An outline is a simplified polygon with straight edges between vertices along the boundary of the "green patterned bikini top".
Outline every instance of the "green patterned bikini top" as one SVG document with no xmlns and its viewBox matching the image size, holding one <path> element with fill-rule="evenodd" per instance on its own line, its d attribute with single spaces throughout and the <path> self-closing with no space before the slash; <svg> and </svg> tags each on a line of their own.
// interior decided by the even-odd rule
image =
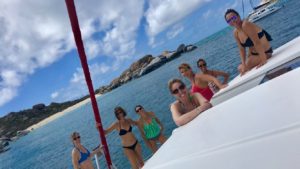
<svg viewBox="0 0 300 169">
<path fill-rule="evenodd" d="M 152 118 L 151 123 L 147 124 L 146 125 L 145 123 L 143 127 L 145 135 L 147 139 L 152 139 L 158 137 L 160 135 L 160 131 L 161 129 L 159 125 L 154 118 Z"/>
</svg>

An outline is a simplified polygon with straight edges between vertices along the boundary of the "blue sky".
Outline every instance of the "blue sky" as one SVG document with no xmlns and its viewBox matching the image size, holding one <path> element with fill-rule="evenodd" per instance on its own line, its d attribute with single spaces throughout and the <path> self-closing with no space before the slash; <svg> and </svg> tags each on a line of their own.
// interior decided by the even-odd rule
<svg viewBox="0 0 300 169">
<path fill-rule="evenodd" d="M 109 84 L 111 80 L 117 77 L 133 62 L 147 54 L 158 55 L 167 50 L 175 50 L 180 43 L 190 44 L 194 43 L 228 26 L 223 17 L 224 11 L 228 8 L 233 8 L 242 13 L 242 0 L 236 0 L 129 0 L 125 1 L 117 0 L 87 0 L 83 1 L 75 0 L 78 15 L 93 82 L 95 89 L 103 85 Z M 88 94 L 76 49 L 64 1 L 60 0 L 43 1 L 37 0 L 14 0 L 6 1 L 0 0 L 0 117 L 10 112 L 31 108 L 33 104 L 42 103 L 47 105 L 52 102 L 61 102 L 75 99 Z M 245 1 L 245 16 L 250 10 L 250 4 Z"/>
</svg>

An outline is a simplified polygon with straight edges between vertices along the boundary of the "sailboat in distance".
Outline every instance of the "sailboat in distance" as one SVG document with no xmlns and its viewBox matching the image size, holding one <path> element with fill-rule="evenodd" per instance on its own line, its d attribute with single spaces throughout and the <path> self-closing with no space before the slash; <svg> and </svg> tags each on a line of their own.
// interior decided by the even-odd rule
<svg viewBox="0 0 300 169">
<path fill-rule="evenodd" d="M 283 6 L 280 2 L 279 4 L 279 0 L 262 0 L 258 6 L 254 6 L 252 0 L 249 0 L 250 3 L 253 9 L 253 11 L 249 13 L 249 14 L 247 18 L 250 22 L 255 22 L 277 11 L 283 7 Z"/>
</svg>

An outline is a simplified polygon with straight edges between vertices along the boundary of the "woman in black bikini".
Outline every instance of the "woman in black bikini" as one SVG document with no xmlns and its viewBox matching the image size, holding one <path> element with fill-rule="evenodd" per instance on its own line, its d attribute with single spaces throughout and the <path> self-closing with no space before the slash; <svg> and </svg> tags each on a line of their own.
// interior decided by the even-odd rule
<svg viewBox="0 0 300 169">
<path fill-rule="evenodd" d="M 144 164 L 142 156 L 141 147 L 136 138 L 132 132 L 132 125 L 137 125 L 137 123 L 131 119 L 129 118 L 125 118 L 126 116 L 126 111 L 121 107 L 116 107 L 114 110 L 115 115 L 118 120 L 111 125 L 110 127 L 105 130 L 104 130 L 106 135 L 114 130 L 118 131 L 121 138 L 124 152 L 128 159 L 131 165 L 131 169 L 136 169 L 141 168 Z"/>
<path fill-rule="evenodd" d="M 255 66 L 259 67 L 265 64 L 270 57 L 271 57 L 273 52 L 272 48 L 269 43 L 272 39 L 270 35 L 264 30 L 255 24 L 245 20 L 241 20 L 240 15 L 236 11 L 232 9 L 228 9 L 225 14 L 225 19 L 229 25 L 234 27 L 234 36 L 237 42 L 240 51 L 241 61 L 241 65 L 239 65 L 238 69 L 242 76 L 246 71 L 250 70 Z M 246 58 L 246 46 L 248 48 L 247 60 Z"/>
</svg>

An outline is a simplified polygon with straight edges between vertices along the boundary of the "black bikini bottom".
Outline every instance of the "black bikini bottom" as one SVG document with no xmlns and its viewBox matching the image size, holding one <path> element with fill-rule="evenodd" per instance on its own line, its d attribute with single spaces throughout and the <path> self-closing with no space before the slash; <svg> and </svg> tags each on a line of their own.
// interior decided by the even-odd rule
<svg viewBox="0 0 300 169">
<path fill-rule="evenodd" d="M 273 52 L 272 46 L 271 48 L 270 48 L 266 51 L 264 52 L 267 54 L 272 54 Z M 251 52 L 252 55 L 259 55 L 259 54 L 255 52 Z"/>
<path fill-rule="evenodd" d="M 130 150 L 135 150 L 135 148 L 138 143 L 137 139 L 136 141 L 133 145 L 129 146 L 123 146 L 123 148 L 132 149 Z"/>
</svg>

